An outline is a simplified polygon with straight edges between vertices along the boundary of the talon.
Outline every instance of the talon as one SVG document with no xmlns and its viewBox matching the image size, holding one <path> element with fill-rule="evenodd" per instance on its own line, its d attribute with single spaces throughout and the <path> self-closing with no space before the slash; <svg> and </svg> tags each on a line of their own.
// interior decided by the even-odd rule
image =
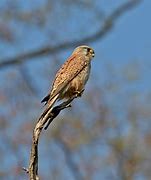
<svg viewBox="0 0 151 180">
<path fill-rule="evenodd" d="M 75 95 L 78 97 L 81 97 L 84 91 L 84 89 L 81 90 L 83 91 L 75 91 Z"/>
</svg>

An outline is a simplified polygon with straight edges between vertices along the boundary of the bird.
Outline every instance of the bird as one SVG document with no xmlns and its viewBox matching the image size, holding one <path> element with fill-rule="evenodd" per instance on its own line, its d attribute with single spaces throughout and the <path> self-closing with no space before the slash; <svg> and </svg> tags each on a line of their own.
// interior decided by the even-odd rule
<svg viewBox="0 0 151 180">
<path fill-rule="evenodd" d="M 45 103 L 46 107 L 46 108 L 42 115 L 44 116 L 53 106 L 55 102 L 60 100 L 67 99 L 67 100 L 71 98 L 76 94 L 77 96 L 81 96 L 81 92 L 83 92 L 86 84 L 89 78 L 91 67 L 91 60 L 94 58 L 95 54 L 94 50 L 90 47 L 86 45 L 83 45 L 76 47 L 71 55 L 64 63 L 58 71 L 55 76 L 51 89 L 48 94 L 47 96 L 42 99 L 41 103 Z"/>
</svg>

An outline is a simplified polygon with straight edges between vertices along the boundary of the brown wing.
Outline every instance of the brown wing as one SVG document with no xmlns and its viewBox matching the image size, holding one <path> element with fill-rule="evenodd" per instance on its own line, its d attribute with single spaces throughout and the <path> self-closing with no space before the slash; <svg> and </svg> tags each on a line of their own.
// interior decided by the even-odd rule
<svg viewBox="0 0 151 180">
<path fill-rule="evenodd" d="M 46 102 L 47 104 L 47 102 L 51 97 L 51 99 L 55 96 L 52 94 L 58 94 L 54 92 L 56 91 L 57 92 L 61 92 L 57 90 L 59 89 L 57 89 L 59 85 L 63 83 L 63 82 L 66 77 L 66 71 L 68 68 L 70 61 L 74 60 L 75 59 L 75 55 L 72 55 L 72 56 L 67 59 L 67 60 L 61 67 L 58 71 L 53 82 L 52 87 L 52 88 L 49 94 L 43 98 L 41 102 Z"/>
<path fill-rule="evenodd" d="M 50 101 L 52 99 L 65 88 L 79 73 L 88 65 L 87 61 L 85 60 L 85 56 L 83 56 L 76 54 L 77 55 L 73 55 L 65 62 L 56 75 L 52 88 L 50 97 L 49 98 Z"/>
</svg>

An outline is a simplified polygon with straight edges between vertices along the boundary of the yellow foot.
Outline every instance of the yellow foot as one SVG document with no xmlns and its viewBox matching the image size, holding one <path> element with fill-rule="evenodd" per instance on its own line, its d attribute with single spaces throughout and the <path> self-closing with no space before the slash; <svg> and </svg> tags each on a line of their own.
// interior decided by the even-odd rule
<svg viewBox="0 0 151 180">
<path fill-rule="evenodd" d="M 74 92 L 77 97 L 81 97 L 84 91 L 84 89 L 81 90 L 83 91 L 76 91 Z"/>
</svg>

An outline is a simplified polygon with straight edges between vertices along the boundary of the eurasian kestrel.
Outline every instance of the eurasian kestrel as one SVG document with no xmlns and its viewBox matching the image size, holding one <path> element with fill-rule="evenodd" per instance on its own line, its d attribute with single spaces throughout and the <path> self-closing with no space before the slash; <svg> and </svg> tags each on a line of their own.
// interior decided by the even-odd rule
<svg viewBox="0 0 151 180">
<path fill-rule="evenodd" d="M 84 45 L 77 47 L 73 52 L 72 54 L 66 61 L 59 70 L 56 75 L 50 92 L 41 102 L 45 102 L 47 105 L 46 110 L 47 112 L 47 107 L 51 108 L 56 101 L 56 100 L 67 99 L 71 98 L 74 95 L 79 93 L 83 90 L 84 90 L 85 85 L 89 77 L 91 66 L 91 60 L 94 56 L 95 55 L 94 51 L 91 47 Z"/>
</svg>

